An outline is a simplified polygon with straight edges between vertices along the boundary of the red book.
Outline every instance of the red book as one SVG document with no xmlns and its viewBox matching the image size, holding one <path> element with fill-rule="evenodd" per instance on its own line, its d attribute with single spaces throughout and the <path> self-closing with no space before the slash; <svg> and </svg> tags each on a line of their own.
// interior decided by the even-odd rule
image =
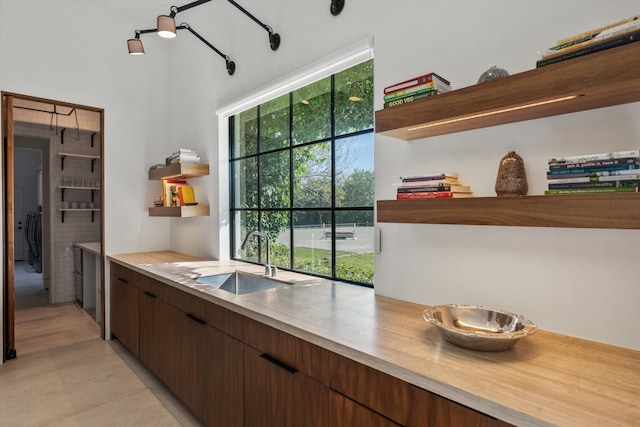
<svg viewBox="0 0 640 427">
<path fill-rule="evenodd" d="M 420 76 L 401 82 L 388 86 L 384 88 L 384 95 L 391 93 L 401 90 L 405 90 L 412 87 L 431 82 L 435 81 L 439 81 L 446 84 L 446 85 L 450 85 L 450 82 L 438 75 L 434 73 L 431 73 Z"/>
<path fill-rule="evenodd" d="M 403 193 L 399 193 L 395 196 L 397 200 L 415 199 L 424 199 L 447 198 L 467 198 L 472 197 L 472 192 L 461 192 L 441 191 L 438 192 L 425 192 Z"/>
</svg>

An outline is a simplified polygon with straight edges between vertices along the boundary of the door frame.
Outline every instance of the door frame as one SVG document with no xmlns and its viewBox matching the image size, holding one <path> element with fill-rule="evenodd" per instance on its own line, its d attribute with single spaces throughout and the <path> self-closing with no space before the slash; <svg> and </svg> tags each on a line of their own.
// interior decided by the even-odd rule
<svg viewBox="0 0 640 427">
<path fill-rule="evenodd" d="M 103 315 L 103 320 L 100 326 L 102 339 L 105 339 L 105 253 L 104 249 L 105 233 L 104 176 L 104 109 L 95 107 L 2 91 L 1 95 L 2 103 L 2 135 L 3 139 L 2 150 L 2 228 L 3 232 L 2 261 L 2 313 L 3 317 L 2 328 L 3 339 L 2 362 L 17 357 L 15 344 L 14 265 L 14 199 L 14 161 L 15 147 L 13 118 L 14 100 L 18 99 L 45 103 L 95 112 L 100 114 L 100 159 L 101 165 L 100 188 L 101 208 L 100 212 L 101 220 L 100 242 L 101 288 L 101 308 Z"/>
</svg>

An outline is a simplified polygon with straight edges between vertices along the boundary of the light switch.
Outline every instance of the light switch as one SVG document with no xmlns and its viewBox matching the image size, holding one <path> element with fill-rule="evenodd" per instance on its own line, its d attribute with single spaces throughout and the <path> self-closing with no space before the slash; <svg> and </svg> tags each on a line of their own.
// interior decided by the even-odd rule
<svg viewBox="0 0 640 427">
<path fill-rule="evenodd" d="M 381 251 L 381 229 L 378 227 L 374 227 L 373 242 L 374 249 L 374 253 L 380 253 Z"/>
</svg>

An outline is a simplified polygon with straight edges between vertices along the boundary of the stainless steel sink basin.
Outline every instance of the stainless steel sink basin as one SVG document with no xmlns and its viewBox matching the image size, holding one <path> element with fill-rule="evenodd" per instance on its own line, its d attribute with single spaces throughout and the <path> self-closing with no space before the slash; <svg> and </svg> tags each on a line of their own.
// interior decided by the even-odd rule
<svg viewBox="0 0 640 427">
<path fill-rule="evenodd" d="M 194 279 L 198 282 L 239 295 L 254 292 L 280 287 L 286 285 L 286 283 L 271 279 L 246 273 L 238 272 L 233 273 L 223 274 L 218 275 L 205 276 Z"/>
</svg>

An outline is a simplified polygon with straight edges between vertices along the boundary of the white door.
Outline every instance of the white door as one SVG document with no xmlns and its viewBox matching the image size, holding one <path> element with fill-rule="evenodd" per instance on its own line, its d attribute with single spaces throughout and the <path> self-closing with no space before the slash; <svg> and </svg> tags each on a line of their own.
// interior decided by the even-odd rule
<svg viewBox="0 0 640 427">
<path fill-rule="evenodd" d="M 22 261 L 26 259 L 24 254 L 26 245 L 25 235 L 26 237 L 26 218 L 24 213 L 23 200 L 23 187 L 14 187 L 14 261 Z"/>
</svg>

